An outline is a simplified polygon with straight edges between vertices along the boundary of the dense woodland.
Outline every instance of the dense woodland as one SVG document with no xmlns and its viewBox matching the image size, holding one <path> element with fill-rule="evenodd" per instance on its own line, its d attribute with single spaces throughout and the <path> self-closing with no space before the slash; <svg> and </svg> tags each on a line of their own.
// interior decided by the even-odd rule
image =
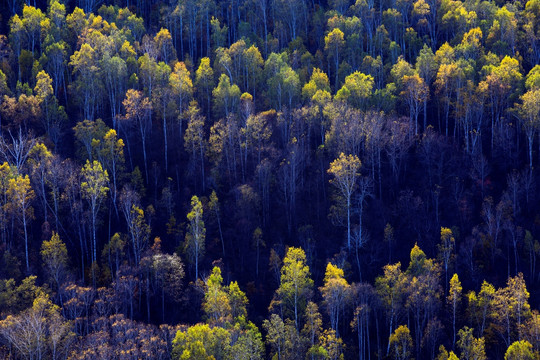
<svg viewBox="0 0 540 360">
<path fill-rule="evenodd" d="M 0 117 L 0 357 L 8 359 L 195 359 L 199 360 L 258 359 L 418 359 L 540 359 L 540 265 L 540 177 L 540 0 L 519 1 L 485 0 L 319 0 L 8 0 L 0 2 Z"/>
</svg>

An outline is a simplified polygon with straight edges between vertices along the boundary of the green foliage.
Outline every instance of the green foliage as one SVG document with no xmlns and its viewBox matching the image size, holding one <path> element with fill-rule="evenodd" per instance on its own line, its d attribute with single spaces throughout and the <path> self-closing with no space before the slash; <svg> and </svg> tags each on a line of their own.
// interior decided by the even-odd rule
<svg viewBox="0 0 540 360">
<path fill-rule="evenodd" d="M 190 327 L 184 331 L 178 331 L 172 343 L 173 348 L 172 353 L 172 358 L 184 360 L 192 359 L 201 360 L 211 360 L 209 359 L 221 360 L 228 359 L 231 353 L 230 339 L 231 335 L 228 331 L 220 327 L 211 327 L 206 324 L 199 324 Z"/>
<path fill-rule="evenodd" d="M 517 341 L 511 344 L 508 348 L 503 359 L 508 360 L 532 360 L 536 358 L 533 352 L 533 347 L 529 342 L 525 340 L 520 340 L 522 341 Z"/>
<path fill-rule="evenodd" d="M 236 84 L 231 85 L 228 76 L 223 73 L 220 77 L 217 87 L 212 91 L 212 93 L 214 100 L 215 111 L 218 116 L 223 116 L 227 117 L 231 113 L 235 112 L 238 105 L 241 93 L 239 88 Z"/>
<path fill-rule="evenodd" d="M 348 101 L 352 105 L 358 108 L 363 109 L 369 98 L 372 94 L 372 90 L 374 85 L 374 78 L 370 75 L 366 75 L 357 71 L 345 78 L 345 82 L 342 88 L 337 91 L 335 98 L 342 101 Z"/>
<path fill-rule="evenodd" d="M 406 325 L 400 325 L 391 335 L 389 340 L 390 346 L 392 350 L 393 356 L 395 360 L 405 360 L 410 358 L 411 352 L 413 345 L 412 339 L 410 335 L 410 331 Z"/>
<path fill-rule="evenodd" d="M 314 281 L 310 278 L 310 273 L 309 266 L 306 265 L 306 256 L 304 251 L 300 248 L 290 247 L 283 260 L 283 264 L 281 270 L 280 285 L 276 292 L 276 294 L 280 302 L 285 309 L 285 314 L 293 319 L 297 328 L 300 326 L 300 315 L 307 304 L 307 300 L 311 297 L 311 289 Z"/>
<path fill-rule="evenodd" d="M 188 256 L 189 261 L 195 264 L 195 268 L 196 278 L 198 278 L 198 266 L 200 258 L 204 255 L 205 247 L 206 230 L 203 218 L 203 208 L 201 202 L 197 196 L 193 196 L 191 199 L 191 211 L 186 215 L 189 222 L 185 240 L 185 250 Z"/>
<path fill-rule="evenodd" d="M 505 359 L 538 358 L 540 323 L 532 304 L 537 304 L 539 209 L 536 194 L 540 116 L 540 0 L 520 2 L 456 0 L 343 1 L 257 0 L 247 2 L 165 1 L 41 1 L 37 7 L 19 0 L 0 3 L 4 35 L 0 35 L 0 302 L 0 358 L 60 359 L 168 358 L 191 359 L 260 359 L 269 355 L 280 360 L 363 358 L 435 358 L 439 344 L 447 344 L 464 359 L 481 359 L 506 353 Z M 260 324 L 273 278 L 277 287 L 264 328 L 268 355 L 257 327 L 248 320 L 248 308 Z M 207 325 L 175 325 L 178 321 L 195 323 L 201 304 Z M 166 252 L 176 248 L 195 269 L 186 273 L 180 256 Z M 401 269 L 402 254 L 415 243 L 407 268 Z M 377 285 L 347 282 L 362 279 L 361 266 Z M 456 354 L 441 347 L 437 359 L 457 359 Z M 50 300 L 36 284 L 48 283 L 55 292 Z M 139 322 L 144 318 L 153 324 L 159 307 L 162 327 Z M 341 240 L 347 222 L 347 247 Z M 358 272 L 348 265 L 356 259 Z M 312 296 L 316 284 L 321 296 Z"/>
<path fill-rule="evenodd" d="M 460 358 L 464 360 L 483 360 L 487 359 L 485 352 L 485 343 L 484 338 L 475 338 L 472 333 L 473 329 L 466 327 L 463 328 L 458 331 L 459 340 L 457 342 L 457 347 L 461 350 L 461 354 Z"/>
<path fill-rule="evenodd" d="M 68 263 L 68 255 L 66 245 L 61 241 L 59 236 L 57 233 L 53 233 L 50 241 L 44 241 L 42 244 L 40 253 L 46 269 L 51 279 L 55 282 L 57 287 L 60 288 L 63 279 L 66 274 Z"/>
<path fill-rule="evenodd" d="M 320 288 L 326 307 L 330 317 L 332 329 L 339 335 L 339 315 L 349 294 L 350 286 L 344 276 L 344 270 L 328 262 L 326 269 L 324 280 L 324 286 Z"/>
<path fill-rule="evenodd" d="M 78 151 L 80 158 L 93 161 L 97 151 L 96 147 L 99 145 L 99 141 L 105 136 L 110 129 L 106 125 L 101 119 L 97 119 L 96 121 L 84 120 L 78 123 L 73 129 L 75 133 L 75 137 L 79 146 Z"/>
<path fill-rule="evenodd" d="M 47 292 L 47 289 L 36 285 L 37 276 L 33 275 L 23 279 L 19 285 L 17 285 L 14 279 L 0 280 L 0 307 L 10 314 L 16 314 L 31 307 L 35 299 L 41 296 L 46 296 Z"/>
</svg>

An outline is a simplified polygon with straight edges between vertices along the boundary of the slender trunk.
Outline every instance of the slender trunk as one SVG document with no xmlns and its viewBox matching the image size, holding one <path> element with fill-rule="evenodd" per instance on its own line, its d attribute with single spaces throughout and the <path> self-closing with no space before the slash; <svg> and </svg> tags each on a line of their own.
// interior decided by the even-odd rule
<svg viewBox="0 0 540 360">
<path fill-rule="evenodd" d="M 358 277 L 362 282 L 362 270 L 360 268 L 360 258 L 358 254 L 358 244 L 355 246 L 356 250 L 356 266 L 358 266 Z M 361 234 L 360 236 L 362 236 Z"/>
<path fill-rule="evenodd" d="M 163 123 L 164 141 L 164 145 L 165 165 L 165 172 L 167 175 L 168 171 L 168 143 L 167 128 L 167 124 L 166 117 L 164 114 L 163 119 Z M 163 110 L 165 114 L 165 106 Z"/>
<path fill-rule="evenodd" d="M 533 136 L 535 135 L 531 135 L 529 138 L 529 165 L 531 172 L 532 170 L 532 154 L 533 140 Z"/>
<path fill-rule="evenodd" d="M 147 322 L 150 323 L 150 278 L 149 280 L 150 275 L 148 272 L 146 282 L 146 292 L 147 318 Z"/>
<path fill-rule="evenodd" d="M 295 324 L 297 331 L 298 329 L 298 317 L 297 306 L 298 308 L 297 299 L 297 291 L 295 291 L 294 304 L 295 323 Z"/>
<path fill-rule="evenodd" d="M 26 266 L 27 274 L 29 271 L 29 262 L 28 247 L 28 243 L 27 224 L 25 211 L 23 208 L 23 212 L 22 216 L 23 220 L 23 224 L 25 240 L 25 252 L 26 262 Z"/>
<path fill-rule="evenodd" d="M 164 289 L 164 285 L 163 282 L 161 288 L 162 286 L 161 292 L 162 292 L 161 296 L 162 314 L 162 323 L 165 323 L 165 303 L 164 299 L 165 299 Z"/>
<path fill-rule="evenodd" d="M 351 240 L 350 242 L 351 237 L 350 230 L 350 195 L 348 195 L 347 198 L 347 243 L 349 250 L 351 246 Z"/>
<path fill-rule="evenodd" d="M 80 233 L 80 228 L 79 231 L 79 238 L 81 249 L 81 263 L 82 281 L 83 285 L 85 281 L 85 278 L 84 273 L 85 275 L 84 267 L 85 269 L 84 263 L 85 265 L 84 258 L 84 246 L 82 236 Z"/>
<path fill-rule="evenodd" d="M 393 304 L 392 306 L 390 318 L 389 335 L 388 337 L 389 339 L 392 334 L 393 330 L 393 323 L 394 313 Z M 386 354 L 388 357 L 388 355 L 390 351 L 390 342 L 388 342 Z"/>
<path fill-rule="evenodd" d="M 197 280 L 198 278 L 198 245 L 196 245 L 195 262 L 196 275 L 195 279 Z"/>
<path fill-rule="evenodd" d="M 363 344 L 363 326 L 360 321 L 360 313 L 359 311 L 356 318 L 357 326 L 358 341 L 359 345 L 358 350 L 359 360 L 363 360 L 363 351 L 364 353 Z"/>
<path fill-rule="evenodd" d="M 201 169 L 202 185 L 203 193 L 205 190 L 205 175 L 204 156 L 204 151 L 203 142 L 201 141 L 199 146 L 201 162 Z"/>
<path fill-rule="evenodd" d="M 453 348 L 454 348 L 456 341 L 456 313 L 457 303 L 456 305 L 457 300 L 455 295 L 454 293 L 453 310 Z"/>
<path fill-rule="evenodd" d="M 92 260 L 91 264 L 92 274 L 92 282 L 95 289 L 96 285 L 95 271 L 96 257 L 96 215 L 94 209 L 92 209 L 92 238 L 93 238 L 92 242 L 93 246 L 92 253 Z"/>
<path fill-rule="evenodd" d="M 256 276 L 258 279 L 259 265 L 259 258 L 260 254 L 259 247 L 259 242 L 257 242 L 257 249 L 256 266 Z"/>
<path fill-rule="evenodd" d="M 142 138 L 143 156 L 145 172 L 146 181 L 147 185 L 149 181 L 148 170 L 147 161 L 146 142 L 145 136 L 142 133 Z"/>
<path fill-rule="evenodd" d="M 225 249 L 224 242 L 221 225 L 219 213 L 216 210 L 216 216 L 218 224 L 218 227 L 220 235 L 220 240 L 221 240 L 223 256 L 225 256 Z"/>
</svg>

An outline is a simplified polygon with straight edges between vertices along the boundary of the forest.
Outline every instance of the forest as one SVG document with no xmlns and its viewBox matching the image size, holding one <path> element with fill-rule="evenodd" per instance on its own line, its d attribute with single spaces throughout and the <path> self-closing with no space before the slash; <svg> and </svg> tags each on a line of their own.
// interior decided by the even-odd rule
<svg viewBox="0 0 540 360">
<path fill-rule="evenodd" d="M 341 359 L 540 360 L 540 206 L 540 0 L 4 0 L 0 2 L 0 358 L 38 360 L 170 360 L 337 360 Z"/>
</svg>

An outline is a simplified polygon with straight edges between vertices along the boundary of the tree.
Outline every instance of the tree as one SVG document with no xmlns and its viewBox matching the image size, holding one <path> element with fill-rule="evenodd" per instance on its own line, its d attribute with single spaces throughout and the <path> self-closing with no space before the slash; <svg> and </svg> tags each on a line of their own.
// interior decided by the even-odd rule
<svg viewBox="0 0 540 360">
<path fill-rule="evenodd" d="M 290 40 L 295 40 L 299 34 L 301 29 L 305 23 L 307 27 L 307 21 L 308 9 L 307 5 L 304 1 L 292 0 L 294 1 L 276 0 L 273 4 L 273 11 L 277 12 L 274 18 L 275 20 L 280 19 L 281 26 L 288 28 L 289 33 L 288 36 L 284 34 Z M 285 28 L 281 31 L 285 32 Z"/>
<path fill-rule="evenodd" d="M 532 350 L 533 349 L 532 344 L 525 340 L 516 341 L 509 346 L 505 354 L 504 359 L 507 360 L 531 360 L 535 359 L 535 355 Z"/>
<path fill-rule="evenodd" d="M 258 86 L 261 80 L 262 68 L 264 61 L 262 56 L 259 50 L 255 45 L 251 45 L 251 46 L 243 51 L 244 64 L 245 68 L 245 75 L 246 91 L 250 91 L 255 98 L 259 90 Z"/>
<path fill-rule="evenodd" d="M 460 359 L 467 360 L 486 360 L 487 358 L 485 352 L 485 343 L 484 338 L 475 338 L 472 333 L 473 329 L 466 327 L 463 328 L 458 331 L 459 340 L 457 342 L 457 347 L 461 350 L 461 354 Z"/>
<path fill-rule="evenodd" d="M 529 72 L 526 76 L 525 84 L 525 88 L 528 90 L 532 90 L 539 89 L 540 87 L 540 65 L 535 65 Z"/>
<path fill-rule="evenodd" d="M 212 18 L 210 21 L 212 33 L 211 37 L 213 49 L 216 49 L 224 46 L 228 31 L 228 26 L 224 24 L 222 27 L 220 24 L 220 20 L 212 16 Z"/>
<path fill-rule="evenodd" d="M 261 228 L 257 227 L 254 231 L 252 237 L 253 243 L 256 248 L 257 253 L 256 262 L 256 275 L 258 278 L 259 270 L 260 248 L 265 246 L 265 243 L 263 239 L 263 233 Z"/>
<path fill-rule="evenodd" d="M 268 88 L 266 94 L 272 98 L 272 104 L 275 109 L 281 110 L 282 107 L 284 82 L 283 75 L 287 73 L 292 74 L 287 71 L 288 66 L 287 61 L 288 61 L 286 53 L 277 54 L 272 52 L 268 57 L 265 63 L 264 70 L 266 81 Z"/>
<path fill-rule="evenodd" d="M 511 297 L 511 305 L 510 309 L 514 318 L 515 318 L 518 331 L 518 339 L 522 338 L 521 331 L 522 333 L 522 323 L 526 317 L 530 314 L 530 306 L 528 302 L 530 295 L 529 291 L 527 289 L 525 281 L 522 273 L 518 273 L 516 277 L 510 277 L 507 282 L 508 293 Z"/>
<path fill-rule="evenodd" d="M 338 84 L 338 73 L 340 61 L 340 55 L 341 51 L 345 44 L 344 38 L 344 34 L 339 28 L 335 28 L 325 36 L 325 50 L 327 51 L 329 59 L 333 59 L 335 67 L 335 74 L 334 87 L 337 88 Z"/>
<path fill-rule="evenodd" d="M 18 132 L 15 136 L 9 131 L 10 144 L 7 140 L 8 137 L 4 135 L 0 137 L 0 156 L 2 156 L 2 160 L 13 166 L 17 169 L 21 170 L 30 155 L 30 153 L 36 143 L 36 139 L 30 134 L 23 134 L 22 128 L 20 127 Z"/>
<path fill-rule="evenodd" d="M 292 247 L 288 249 L 283 261 L 283 265 L 281 269 L 280 285 L 276 292 L 281 306 L 284 306 L 284 311 L 288 316 L 292 313 L 296 329 L 298 329 L 300 325 L 299 313 L 303 312 L 309 298 L 310 298 L 313 281 L 310 277 L 310 273 L 309 266 L 306 265 L 306 256 L 304 251 L 300 248 Z"/>
<path fill-rule="evenodd" d="M 214 87 L 214 74 L 213 70 L 210 65 L 210 60 L 207 56 L 201 59 L 200 64 L 195 74 L 195 85 L 197 89 L 201 103 L 206 103 L 206 108 L 207 114 L 210 110 L 210 105 L 212 90 Z"/>
<path fill-rule="evenodd" d="M 122 261 L 125 255 L 124 249 L 126 244 L 126 237 L 121 235 L 120 233 L 115 233 L 111 238 L 109 242 L 104 247 L 102 253 L 102 257 L 106 259 L 109 266 L 111 276 L 118 273 L 119 268 Z"/>
<path fill-rule="evenodd" d="M 452 345 L 454 346 L 456 339 L 456 315 L 459 304 L 461 299 L 462 287 L 457 274 L 454 274 L 450 281 L 450 285 L 449 294 L 447 300 L 452 310 L 452 314 L 453 336 L 453 341 Z"/>
<path fill-rule="evenodd" d="M 164 149 L 165 171 L 167 174 L 169 163 L 168 140 L 168 122 L 174 111 L 173 95 L 170 83 L 171 67 L 164 62 L 159 62 L 156 72 L 156 86 L 152 98 L 153 108 L 155 108 L 161 116 L 164 144 Z"/>
<path fill-rule="evenodd" d="M 119 56 L 116 55 L 111 57 L 107 52 L 101 60 L 102 64 L 101 68 L 103 72 L 105 85 L 107 91 L 111 115 L 113 123 L 113 129 L 117 130 L 117 122 L 126 88 L 128 72 L 126 61 Z"/>
<path fill-rule="evenodd" d="M 381 298 L 382 304 L 387 310 L 389 312 L 389 316 L 387 316 L 389 323 L 389 337 L 391 336 L 394 330 L 395 323 L 397 323 L 402 307 L 402 299 L 403 295 L 405 274 L 404 275 L 401 269 L 401 263 L 384 265 L 383 269 L 384 275 L 376 278 L 376 286 L 377 292 Z M 390 343 L 388 343 L 386 354 L 388 355 L 390 351 Z"/>
<path fill-rule="evenodd" d="M 51 110 L 54 100 L 54 94 L 52 86 L 52 79 L 46 72 L 42 70 L 36 76 L 36 85 L 34 89 L 34 92 L 41 105 L 44 116 L 44 127 L 48 135 L 51 133 L 51 129 L 52 115 L 54 115 Z"/>
<path fill-rule="evenodd" d="M 205 282 L 206 288 L 205 287 L 204 301 L 202 306 L 207 317 L 207 321 L 213 326 L 219 326 L 223 327 L 232 321 L 232 309 L 229 297 L 223 285 L 223 279 L 221 275 L 221 269 L 218 267 L 214 267 L 211 274 Z"/>
<path fill-rule="evenodd" d="M 324 354 L 326 359 L 333 360 L 344 360 L 343 347 L 343 340 L 336 335 L 336 331 L 332 329 L 323 331 L 319 338 L 319 347 L 320 351 Z"/>
<path fill-rule="evenodd" d="M 11 41 L 14 45 L 15 55 L 19 58 L 21 54 L 22 50 L 24 31 L 24 27 L 21 19 L 19 15 L 14 13 L 11 19 L 9 24 L 10 32 L 9 36 Z M 22 78 L 21 77 L 21 71 L 19 66 L 18 79 Z"/>
<path fill-rule="evenodd" d="M 449 283 L 448 282 L 448 272 L 452 258 L 452 254 L 454 250 L 455 244 L 455 239 L 451 229 L 443 227 L 441 227 L 441 243 L 438 245 L 439 255 L 442 260 L 442 264 L 444 268 L 445 272 L 445 284 Z"/>
<path fill-rule="evenodd" d="M 96 159 L 91 163 L 88 159 L 81 171 L 82 180 L 81 185 L 81 189 L 82 197 L 87 200 L 91 217 L 92 249 L 92 264 L 97 261 L 97 238 L 96 234 L 97 230 L 98 214 L 102 204 L 102 202 L 109 190 L 107 186 L 109 179 L 107 171 L 103 169 L 102 165 Z"/>
<path fill-rule="evenodd" d="M 171 73 L 169 79 L 169 84 L 178 103 L 178 109 L 177 107 L 178 114 L 177 119 L 179 127 L 179 135 L 180 139 L 183 139 L 183 133 L 182 129 L 183 119 L 183 112 L 185 107 L 189 102 L 193 95 L 193 84 L 191 79 L 190 74 L 185 65 L 184 62 L 177 62 L 174 67 L 174 69 Z"/>
<path fill-rule="evenodd" d="M 158 59 L 166 63 L 169 63 L 176 60 L 176 52 L 173 45 L 172 38 L 170 33 L 168 29 L 161 28 L 159 32 L 155 35 L 154 40 L 158 54 Z"/>
<path fill-rule="evenodd" d="M 135 263 L 136 266 L 138 266 L 141 260 L 141 255 L 144 251 L 147 245 L 150 236 L 151 228 L 147 223 L 145 219 L 145 215 L 143 210 L 136 205 L 132 205 L 130 219 L 132 220 L 128 223 L 128 227 L 131 240 Z"/>
<path fill-rule="evenodd" d="M 420 105 L 425 102 L 429 94 L 429 89 L 424 80 L 416 74 L 411 76 L 405 75 L 403 78 L 404 89 L 401 94 L 404 96 L 407 103 L 409 107 L 411 128 L 412 129 L 414 123 L 415 134 L 418 134 L 418 117 L 420 109 Z"/>
<path fill-rule="evenodd" d="M 288 66 L 280 68 L 280 72 L 278 77 L 281 82 L 280 86 L 282 87 L 282 95 L 288 103 L 288 108 L 292 110 L 294 102 L 297 99 L 299 91 L 300 81 L 299 77 L 296 71 Z M 281 103 L 280 106 L 281 109 Z"/>
<path fill-rule="evenodd" d="M 274 356 L 277 356 L 277 360 L 281 360 L 284 359 L 286 336 L 285 325 L 283 321 L 279 315 L 275 314 L 271 314 L 270 320 L 263 320 L 263 327 L 267 332 L 266 341 L 271 347 L 274 350 L 275 354 Z"/>
<path fill-rule="evenodd" d="M 304 163 L 305 155 L 304 150 L 300 143 L 294 138 L 289 143 L 286 149 L 287 153 L 286 158 L 281 162 L 278 174 L 279 183 L 281 192 L 283 195 L 283 202 L 285 206 L 287 219 L 287 229 L 290 235 L 291 232 L 296 219 L 297 201 L 298 192 L 300 188 L 302 172 L 304 168 Z"/>
<path fill-rule="evenodd" d="M 28 225 L 29 221 L 33 219 L 33 209 L 31 205 L 33 200 L 35 199 L 35 194 L 31 187 L 28 175 L 20 175 L 9 179 L 7 193 L 10 205 L 14 214 L 17 214 L 17 218 L 22 222 L 24 232 L 25 248 L 26 267 L 27 273 L 30 269 L 29 264 L 29 250 Z"/>
<path fill-rule="evenodd" d="M 332 329 L 335 331 L 337 336 L 339 337 L 339 315 L 342 311 L 347 297 L 350 290 L 350 286 L 344 277 L 344 270 L 330 263 L 327 264 L 324 281 L 324 286 L 320 288 L 326 307 L 330 317 Z"/>
<path fill-rule="evenodd" d="M 79 148 L 77 152 L 80 157 L 91 161 L 95 160 L 97 143 L 95 142 L 103 138 L 109 129 L 107 125 L 100 118 L 94 121 L 90 120 L 84 120 L 77 123 L 73 130 L 75 134 L 76 142 Z M 86 154 L 83 152 L 86 151 Z"/>
<path fill-rule="evenodd" d="M 519 113 L 527 139 L 528 143 L 529 164 L 529 168 L 532 172 L 532 149 L 535 135 L 540 127 L 540 89 L 531 89 L 521 96 L 522 104 L 517 106 Z"/>
<path fill-rule="evenodd" d="M 144 41 L 143 45 L 148 47 L 142 56 L 140 56 L 138 60 L 139 68 L 139 74 L 141 82 L 145 94 L 148 98 L 152 98 L 153 92 L 156 84 L 158 80 L 160 69 L 155 57 L 155 50 L 153 42 L 147 38 L 145 39 L 150 41 Z"/>
<path fill-rule="evenodd" d="M 33 6 L 24 5 L 23 10 L 22 24 L 25 30 L 27 37 L 27 47 L 29 48 L 33 56 L 38 43 L 41 45 L 41 41 L 42 22 L 45 21 L 46 17 L 40 9 Z"/>
<path fill-rule="evenodd" d="M 5 74 L 1 69 L 0 72 L 0 104 L 1 106 L 4 96 L 8 96 L 11 95 L 11 92 L 8 86 L 7 82 L 7 78 Z"/>
<path fill-rule="evenodd" d="M 482 337 L 487 326 L 486 321 L 489 320 L 489 315 L 491 314 L 495 292 L 495 287 L 486 281 L 484 281 L 481 286 L 481 289 L 477 296 L 474 290 L 468 294 L 469 312 L 478 327 L 479 333 Z"/>
<path fill-rule="evenodd" d="M 125 160 L 124 155 L 124 141 L 118 137 L 116 130 L 111 129 L 104 135 L 100 144 L 101 149 L 98 155 L 98 158 L 110 175 L 110 185 L 109 185 L 111 196 L 115 210 L 117 212 L 117 202 L 119 181 L 123 173 Z"/>
<path fill-rule="evenodd" d="M 33 359 L 41 359 L 50 353 L 52 360 L 63 357 L 60 355 L 68 356 L 71 339 L 74 335 L 71 330 L 71 324 L 60 315 L 60 308 L 52 303 L 47 295 L 41 294 L 34 301 L 32 307 L 16 315 L 10 315 L 0 322 L 0 333 L 13 346 L 16 351 L 22 358 Z M 64 354 L 59 351 L 64 346 Z"/>
<path fill-rule="evenodd" d="M 336 99 L 346 101 L 355 107 L 361 109 L 365 108 L 367 101 L 372 94 L 372 90 L 374 85 L 374 79 L 371 75 L 367 75 L 357 71 L 345 77 L 345 82 L 340 90 L 338 90 L 335 96 Z"/>
<path fill-rule="evenodd" d="M 428 321 L 434 317 L 440 296 L 441 289 L 439 283 L 439 279 L 440 271 L 439 264 L 432 259 L 427 258 L 426 254 L 415 244 L 410 253 L 410 263 L 405 273 L 404 284 L 406 291 L 406 308 L 414 314 L 413 319 L 414 327 L 415 341 L 417 356 L 420 356 L 421 337 L 427 325 Z"/>
<path fill-rule="evenodd" d="M 325 91 L 329 93 L 331 91 L 327 74 L 322 71 L 322 70 L 318 68 L 314 68 L 309 81 L 303 86 L 302 91 L 302 98 L 307 102 L 311 102 L 316 92 L 320 90 Z"/>
<path fill-rule="evenodd" d="M 246 307 L 248 304 L 248 300 L 244 292 L 240 288 L 236 281 L 232 281 L 228 287 L 228 296 L 229 302 L 231 306 L 231 316 L 234 321 L 240 322 L 247 317 L 247 311 Z"/>
<path fill-rule="evenodd" d="M 268 147 L 268 143 L 272 135 L 272 130 L 271 120 L 276 115 L 276 111 L 270 111 L 262 112 L 255 115 L 250 115 L 247 119 L 245 128 L 247 135 L 247 144 L 257 155 L 257 165 L 261 164 L 263 151 Z M 247 148 L 245 154 L 247 157 Z"/>
<path fill-rule="evenodd" d="M 214 104 L 215 112 L 218 117 L 228 117 L 230 113 L 235 112 L 238 105 L 241 93 L 239 87 L 235 84 L 231 84 L 228 76 L 223 73 L 220 77 L 217 87 L 212 91 L 212 95 L 214 99 Z"/>
<path fill-rule="evenodd" d="M 310 350 L 308 351 L 312 353 L 311 359 L 314 360 L 314 352 L 316 345 L 316 341 L 319 337 L 322 331 L 322 318 L 317 305 L 313 302 L 309 301 L 306 306 L 304 318 L 304 326 L 302 330 L 303 335 L 308 339 L 310 346 Z"/>
<path fill-rule="evenodd" d="M 52 153 L 47 148 L 43 143 L 37 143 L 30 151 L 30 159 L 27 161 L 30 163 L 32 171 L 32 179 L 35 183 L 39 198 L 41 199 L 41 205 L 43 209 L 44 217 L 44 221 L 48 221 L 48 209 L 49 205 L 47 201 L 47 192 L 45 186 L 49 177 L 50 168 L 53 157 Z"/>
<path fill-rule="evenodd" d="M 209 208 L 212 212 L 214 217 L 218 224 L 218 229 L 219 231 L 222 248 L 223 255 L 225 256 L 225 249 L 223 236 L 222 232 L 221 221 L 221 213 L 219 200 L 215 191 L 216 190 L 212 190 L 212 192 L 210 196 L 208 206 Z"/>
<path fill-rule="evenodd" d="M 0 166 L 0 224 L 1 235 L 3 246 L 5 246 L 7 251 L 11 251 L 11 242 L 8 237 L 8 220 L 10 216 L 10 212 L 14 210 L 10 207 L 10 203 L 7 191 L 9 187 L 9 179 L 17 177 L 17 173 L 16 168 L 11 166 L 6 162 L 2 163 Z"/>
<path fill-rule="evenodd" d="M 148 97 L 144 97 L 142 92 L 134 89 L 129 89 L 123 102 L 124 107 L 126 111 L 125 119 L 133 124 L 139 131 L 142 144 L 143 156 L 145 170 L 146 180 L 148 182 L 147 147 L 146 146 L 147 135 L 151 128 L 150 114 L 151 110 L 151 103 Z"/>
<path fill-rule="evenodd" d="M 410 335 L 410 331 L 406 325 L 400 325 L 390 337 L 389 340 L 389 344 L 392 350 L 393 356 L 395 360 L 406 360 L 410 358 L 411 352 L 413 345 L 412 339 Z"/>
<path fill-rule="evenodd" d="M 445 125 L 445 135 L 448 136 L 448 121 L 450 109 L 451 99 L 451 95 L 453 91 L 454 87 L 454 77 L 457 72 L 457 66 L 455 62 L 449 63 L 444 62 L 440 66 L 437 72 L 436 78 L 435 82 L 436 92 L 441 96 L 444 103 Z"/>
<path fill-rule="evenodd" d="M 452 350 L 450 353 L 447 352 L 444 346 L 445 345 L 440 345 L 439 351 L 439 355 L 437 356 L 436 360 L 459 360 L 459 359 Z"/>
<path fill-rule="evenodd" d="M 87 42 L 81 45 L 80 50 L 74 52 L 70 59 L 69 65 L 73 67 L 73 72 L 77 75 L 76 88 L 80 95 L 79 101 L 83 104 L 83 115 L 84 119 L 93 120 L 96 106 L 99 98 L 100 76 L 98 76 L 99 69 L 97 65 L 98 61 L 96 51 Z"/>
<path fill-rule="evenodd" d="M 235 56 L 233 48 L 238 46 L 238 44 L 242 44 L 239 47 L 243 49 L 245 46 L 245 42 L 242 40 L 231 45 L 229 49 L 225 48 L 216 48 L 216 62 L 222 70 L 226 73 L 229 78 L 230 82 L 234 82 L 235 79 L 237 79 L 239 74 L 235 71 L 236 69 L 236 59 L 233 59 Z"/>
<path fill-rule="evenodd" d="M 195 278 L 198 279 L 199 259 L 203 256 L 205 247 L 205 241 L 206 231 L 203 219 L 203 209 L 202 204 L 198 197 L 194 195 L 191 199 L 191 211 L 186 215 L 189 222 L 185 240 L 185 249 L 189 259 L 193 263 L 195 263 Z"/>
<path fill-rule="evenodd" d="M 491 107 L 492 136 L 491 143 L 493 148 L 494 136 L 495 125 L 498 125 L 505 106 L 513 96 L 516 93 L 520 90 L 520 83 L 522 79 L 519 62 L 517 59 L 505 56 L 498 65 L 486 65 L 485 70 L 487 74 L 486 78 L 478 84 L 479 91 L 489 99 Z"/>
<path fill-rule="evenodd" d="M 418 74 L 424 81 L 428 89 L 433 79 L 437 73 L 437 64 L 435 60 L 435 56 L 431 48 L 426 45 L 425 43 L 417 58 L 415 67 Z M 427 128 L 427 101 L 430 97 L 425 95 L 423 104 L 424 106 L 424 127 L 423 125 L 424 132 Z M 416 2 L 418 3 L 424 0 L 421 0 Z"/>
<path fill-rule="evenodd" d="M 196 101 L 192 101 L 187 112 L 188 120 L 188 125 L 184 137 L 184 149 L 190 153 L 190 173 L 194 174 L 198 166 L 201 177 L 201 185 L 203 192 L 205 189 L 205 170 L 204 161 L 206 145 L 204 130 L 205 118 L 201 113 Z"/>
<path fill-rule="evenodd" d="M 241 327 L 246 328 L 240 330 L 240 334 L 238 340 L 232 345 L 231 352 L 235 355 L 237 359 L 254 360 L 262 360 L 264 353 L 264 345 L 262 341 L 262 337 L 258 328 L 253 324 L 253 323 L 249 322 Z M 239 326 L 235 326 L 235 330 L 239 328 Z"/>
<path fill-rule="evenodd" d="M 57 289 L 60 289 L 68 268 L 68 257 L 66 245 L 61 240 L 57 232 L 53 232 L 53 233 L 50 241 L 45 240 L 42 244 L 40 253 L 48 274 L 51 279 L 53 280 L 56 285 Z"/>
<path fill-rule="evenodd" d="M 178 331 L 172 343 L 172 359 L 178 360 L 189 359 L 197 359 L 206 360 L 211 359 L 220 360 L 224 360 L 229 358 L 231 350 L 230 341 L 231 343 L 231 335 L 226 329 L 219 327 L 211 327 L 206 324 L 197 324 L 184 331 Z"/>
<path fill-rule="evenodd" d="M 359 170 L 361 166 L 361 162 L 357 155 L 346 155 L 342 152 L 340 156 L 331 163 L 328 173 L 334 176 L 334 179 L 330 182 L 335 185 L 346 202 L 347 218 L 347 245 L 350 250 L 351 244 L 351 231 L 350 216 L 352 195 L 357 187 L 356 182 L 359 175 Z"/>
<path fill-rule="evenodd" d="M 182 280 L 184 277 L 184 265 L 179 256 L 175 253 L 171 255 L 167 254 L 159 253 L 152 256 L 152 268 L 154 272 L 154 276 L 159 288 L 161 289 L 162 315 L 162 322 L 165 322 L 165 298 L 175 301 L 179 301 L 182 295 L 181 291 L 182 285 Z"/>
<path fill-rule="evenodd" d="M 53 42 L 44 49 L 44 53 L 46 62 L 45 66 L 47 71 L 51 76 L 53 80 L 53 86 L 54 96 L 58 97 L 59 91 L 64 84 L 65 69 L 66 67 L 67 52 L 66 50 L 68 46 L 65 41 L 61 40 L 57 42 Z"/>
</svg>

